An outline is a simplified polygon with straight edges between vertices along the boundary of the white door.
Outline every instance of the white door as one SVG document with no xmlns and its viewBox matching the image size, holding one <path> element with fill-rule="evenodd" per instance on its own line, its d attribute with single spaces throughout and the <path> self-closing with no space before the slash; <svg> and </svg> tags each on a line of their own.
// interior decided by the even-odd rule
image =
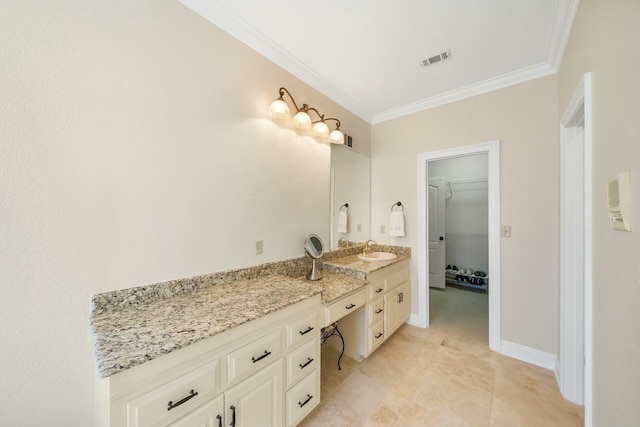
<svg viewBox="0 0 640 427">
<path fill-rule="evenodd" d="M 429 262 L 429 277 L 428 286 L 443 289 L 445 288 L 445 250 L 446 246 L 445 239 L 445 177 L 430 177 L 428 188 L 428 204 L 429 208 L 428 219 Z"/>
</svg>

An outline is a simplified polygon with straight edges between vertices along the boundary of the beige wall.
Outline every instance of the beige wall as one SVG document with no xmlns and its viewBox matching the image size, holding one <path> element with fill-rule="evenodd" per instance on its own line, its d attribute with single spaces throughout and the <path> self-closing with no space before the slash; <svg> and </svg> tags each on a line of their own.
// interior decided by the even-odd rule
<svg viewBox="0 0 640 427">
<path fill-rule="evenodd" d="M 94 384 L 96 377 L 88 322 L 90 294 L 303 255 L 302 240 L 311 232 L 329 241 L 329 147 L 266 119 L 266 111 L 281 85 L 288 87 L 299 102 L 306 102 L 343 121 L 343 129 L 368 145 L 370 126 L 199 17 L 175 0 L 105 2 L 76 0 L 27 2 L 4 0 L 0 6 L 0 194 L 0 426 L 94 426 Z M 264 239 L 264 255 L 255 256 L 255 240 Z"/>
<path fill-rule="evenodd" d="M 593 400 L 594 426 L 637 426 L 640 416 L 640 308 L 640 197 L 638 176 L 640 172 L 640 2 L 633 0 L 607 2 L 591 0 L 581 0 L 578 12 L 559 73 L 559 114 L 563 113 L 583 74 L 592 71 L 593 105 L 593 361 Z M 606 208 L 606 181 L 620 172 L 630 170 L 632 179 L 632 232 L 613 231 L 608 224 Z"/>
<path fill-rule="evenodd" d="M 557 78 L 551 76 L 375 125 L 372 130 L 372 237 L 375 241 L 411 246 L 414 254 L 418 254 L 418 154 L 426 152 L 497 140 L 501 140 L 501 221 L 512 226 L 512 237 L 502 239 L 501 273 L 501 314 L 502 339 L 556 355 L 557 345 L 558 200 L 559 189 L 558 155 Z M 390 205 L 399 200 L 405 205 L 406 237 L 398 238 L 379 233 L 380 225 L 388 223 Z M 417 296 L 417 260 L 414 256 L 412 263 L 412 293 Z M 412 312 L 417 313 L 417 298 L 413 298 Z"/>
</svg>

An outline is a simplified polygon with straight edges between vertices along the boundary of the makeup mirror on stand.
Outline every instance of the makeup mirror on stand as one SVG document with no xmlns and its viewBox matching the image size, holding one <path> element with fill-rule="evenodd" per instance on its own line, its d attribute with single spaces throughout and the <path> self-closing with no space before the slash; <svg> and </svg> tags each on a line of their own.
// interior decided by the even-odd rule
<svg viewBox="0 0 640 427">
<path fill-rule="evenodd" d="M 307 279 L 313 281 L 318 280 L 322 278 L 322 276 L 318 268 L 317 269 L 316 261 L 321 259 L 323 255 L 323 245 L 322 241 L 318 235 L 312 234 L 306 239 L 304 247 L 306 255 L 312 259 L 312 270 L 306 275 Z"/>
</svg>

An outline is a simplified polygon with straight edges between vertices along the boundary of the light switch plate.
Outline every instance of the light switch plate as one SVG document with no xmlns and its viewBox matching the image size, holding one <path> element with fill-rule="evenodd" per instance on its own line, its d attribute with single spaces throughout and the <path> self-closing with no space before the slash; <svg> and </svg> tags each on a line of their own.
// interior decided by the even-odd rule
<svg viewBox="0 0 640 427">
<path fill-rule="evenodd" d="M 511 237 L 511 226 L 509 225 L 502 225 L 501 228 L 501 236 L 504 237 Z"/>
</svg>

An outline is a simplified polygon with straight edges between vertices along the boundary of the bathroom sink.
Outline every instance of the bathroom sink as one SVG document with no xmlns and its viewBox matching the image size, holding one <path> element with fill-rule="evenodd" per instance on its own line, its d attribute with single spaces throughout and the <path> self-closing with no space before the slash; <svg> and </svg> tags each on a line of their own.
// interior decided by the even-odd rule
<svg viewBox="0 0 640 427">
<path fill-rule="evenodd" d="M 357 255 L 360 260 L 371 262 L 380 261 L 389 261 L 397 258 L 396 254 L 385 252 L 374 252 L 367 254 L 359 254 Z"/>
</svg>

